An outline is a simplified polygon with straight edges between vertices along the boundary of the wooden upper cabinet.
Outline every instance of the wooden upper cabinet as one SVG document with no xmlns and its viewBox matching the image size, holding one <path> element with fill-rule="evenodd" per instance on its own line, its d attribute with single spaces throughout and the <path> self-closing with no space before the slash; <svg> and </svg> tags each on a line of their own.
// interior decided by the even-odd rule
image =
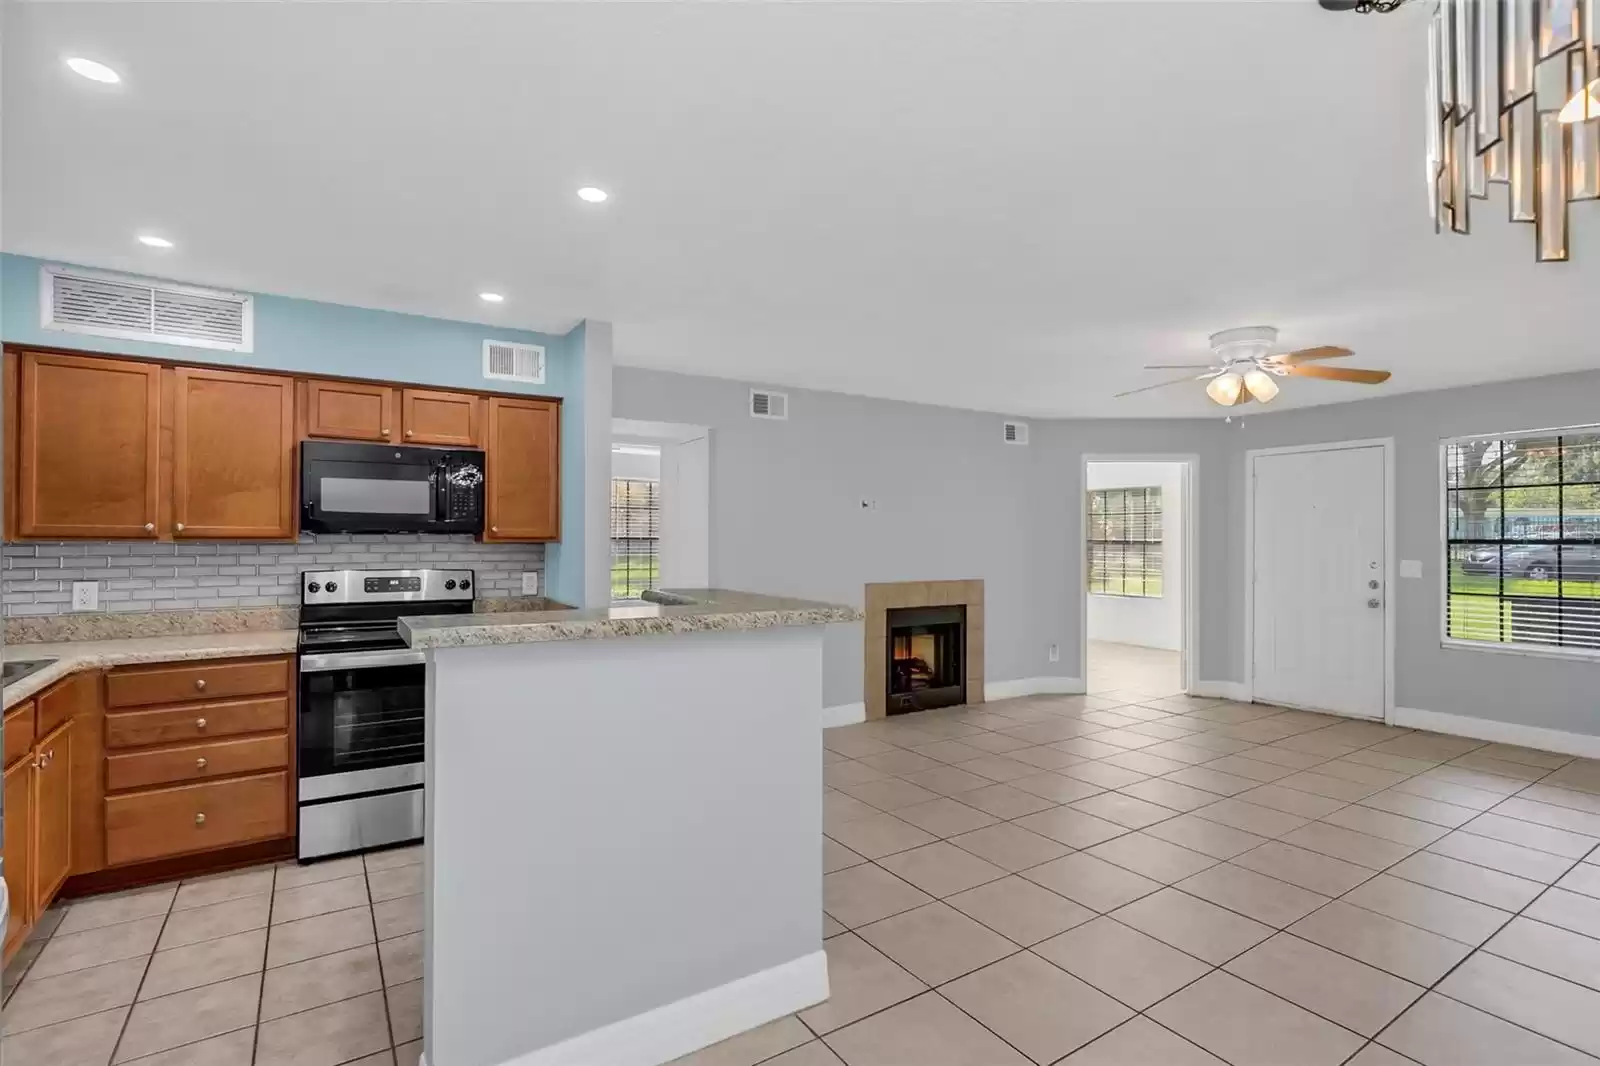
<svg viewBox="0 0 1600 1066">
<path fill-rule="evenodd" d="M 399 424 L 395 407 L 395 389 L 390 386 L 370 383 L 318 380 L 312 379 L 305 382 L 305 430 L 307 436 L 361 441 L 390 442 L 398 439 Z"/>
<path fill-rule="evenodd" d="M 25 938 L 35 917 L 32 906 L 34 886 L 33 865 L 34 782 L 36 771 L 31 755 L 18 760 L 4 774 L 3 806 L 5 825 L 3 853 L 4 859 L 4 878 L 7 885 L 10 909 L 4 940 L 4 957 L 8 960 Z"/>
<path fill-rule="evenodd" d="M 25 351 L 21 356 L 17 472 L 17 535 L 25 537 L 82 537 L 102 539 L 154 539 L 158 534 L 160 490 L 159 479 L 161 368 L 156 364 Z"/>
<path fill-rule="evenodd" d="M 70 873 L 72 862 L 72 752 L 75 722 L 69 721 L 38 741 L 36 767 L 33 777 L 33 813 L 36 824 L 33 863 L 33 913 L 37 915 L 47 907 Z"/>
<path fill-rule="evenodd" d="M 401 394 L 403 441 L 408 444 L 475 446 L 478 441 L 478 413 L 482 401 L 477 395 L 410 388 L 403 388 Z"/>
<path fill-rule="evenodd" d="M 178 538 L 229 538 L 284 539 L 295 536 L 294 382 L 292 378 L 232 371 L 177 367 L 175 373 L 173 433 L 173 533 Z"/>
<path fill-rule="evenodd" d="M 548 400 L 492 396 L 488 399 L 487 456 L 487 517 L 484 541 L 552 540 L 560 537 L 560 500 L 559 403 Z"/>
</svg>

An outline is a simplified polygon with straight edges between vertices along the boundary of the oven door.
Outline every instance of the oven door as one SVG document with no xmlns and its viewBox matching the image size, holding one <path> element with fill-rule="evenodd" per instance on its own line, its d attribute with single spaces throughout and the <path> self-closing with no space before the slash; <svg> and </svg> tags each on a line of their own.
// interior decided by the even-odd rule
<svg viewBox="0 0 1600 1066">
<path fill-rule="evenodd" d="M 424 723 L 426 680 L 425 652 L 406 649 L 306 655 L 300 657 L 298 725 L 298 798 L 302 802 L 417 787 L 424 783 Z"/>
</svg>

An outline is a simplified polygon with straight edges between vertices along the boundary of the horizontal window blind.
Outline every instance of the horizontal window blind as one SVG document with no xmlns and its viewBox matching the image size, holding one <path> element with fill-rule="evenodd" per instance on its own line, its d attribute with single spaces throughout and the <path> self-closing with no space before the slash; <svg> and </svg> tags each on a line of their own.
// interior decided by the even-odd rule
<svg viewBox="0 0 1600 1066">
<path fill-rule="evenodd" d="M 613 600 L 638 600 L 644 591 L 656 588 L 659 575 L 659 525 L 660 503 L 659 481 L 645 479 L 613 478 L 611 502 L 611 564 Z"/>
<path fill-rule="evenodd" d="M 1450 639 L 1551 649 L 1600 650 L 1600 426 L 1584 426 L 1561 430 L 1447 441 L 1443 446 L 1445 510 L 1445 633 Z"/>
<path fill-rule="evenodd" d="M 1152 597 L 1162 596 L 1162 500 L 1159 486 L 1091 490 L 1088 495 L 1088 590 L 1095 594 Z"/>
</svg>

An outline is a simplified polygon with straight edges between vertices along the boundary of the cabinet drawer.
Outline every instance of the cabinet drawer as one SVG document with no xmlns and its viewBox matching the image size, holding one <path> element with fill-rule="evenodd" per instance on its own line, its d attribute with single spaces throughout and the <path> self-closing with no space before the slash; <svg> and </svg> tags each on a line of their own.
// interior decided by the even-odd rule
<svg viewBox="0 0 1600 1066">
<path fill-rule="evenodd" d="M 64 722 L 81 714 L 86 714 L 95 707 L 95 687 L 98 683 L 98 675 L 94 673 L 81 673 L 53 686 L 37 698 L 37 734 L 42 736 L 51 732 Z"/>
<path fill-rule="evenodd" d="M 242 661 L 223 661 L 111 671 L 107 678 L 107 707 L 135 706 L 246 695 L 288 692 L 290 680 L 290 661 L 285 658 L 264 660 Z"/>
<path fill-rule="evenodd" d="M 3 734 L 4 766 L 9 767 L 19 758 L 29 753 L 35 737 L 35 701 L 28 700 L 6 712 L 3 721 Z"/>
<path fill-rule="evenodd" d="M 244 778 L 186 785 L 109 797 L 104 800 L 108 864 L 117 865 L 207 850 L 288 835 L 289 782 L 287 773 L 281 772 Z"/>
<path fill-rule="evenodd" d="M 106 717 L 106 748 L 122 749 L 180 742 L 191 742 L 243 734 L 286 730 L 289 722 L 289 706 L 287 696 L 273 697 L 109 713 Z"/>
<path fill-rule="evenodd" d="M 197 781 L 238 774 L 288 768 L 288 740 L 286 734 L 268 737 L 255 737 L 112 755 L 106 758 L 106 786 L 109 791 Z"/>
</svg>

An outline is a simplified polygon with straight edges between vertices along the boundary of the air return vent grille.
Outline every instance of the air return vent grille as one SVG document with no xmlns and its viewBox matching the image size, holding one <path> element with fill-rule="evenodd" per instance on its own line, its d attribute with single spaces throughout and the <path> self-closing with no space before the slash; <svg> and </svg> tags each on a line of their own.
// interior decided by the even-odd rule
<svg viewBox="0 0 1600 1066">
<path fill-rule="evenodd" d="M 47 266 L 41 268 L 41 326 L 46 329 L 177 345 L 246 352 L 253 350 L 253 296 L 159 282 L 133 276 Z"/>
<path fill-rule="evenodd" d="M 1028 424 L 1014 421 L 1005 421 L 1003 425 L 1003 441 L 1008 444 L 1024 446 L 1028 444 Z"/>
<path fill-rule="evenodd" d="M 493 380 L 503 380 L 542 385 L 545 381 L 545 348 L 537 345 L 491 340 L 484 340 L 483 345 L 483 378 Z"/>
<path fill-rule="evenodd" d="M 750 395 L 750 413 L 752 417 L 776 420 L 786 420 L 788 416 L 787 411 L 787 394 L 778 392 L 752 389 Z"/>
</svg>

